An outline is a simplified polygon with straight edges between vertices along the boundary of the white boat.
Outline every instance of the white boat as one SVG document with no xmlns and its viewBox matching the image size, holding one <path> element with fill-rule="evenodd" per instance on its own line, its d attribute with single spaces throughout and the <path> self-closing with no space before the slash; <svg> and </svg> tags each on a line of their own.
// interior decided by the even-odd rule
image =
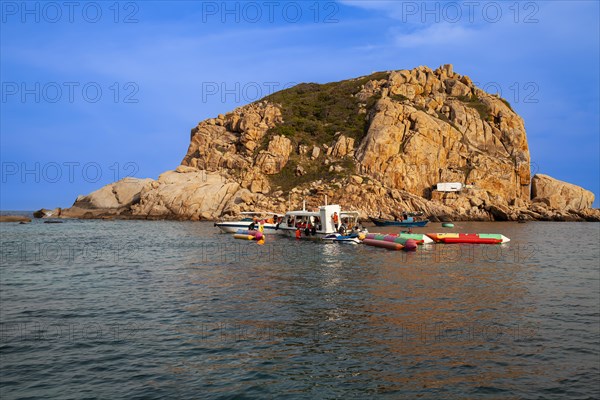
<svg viewBox="0 0 600 400">
<path fill-rule="evenodd" d="M 333 217 L 334 213 L 337 213 L 340 226 L 345 225 L 349 230 L 359 225 L 358 222 L 359 213 L 355 211 L 342 211 L 339 205 L 326 205 L 319 207 L 318 211 L 309 211 L 304 209 L 297 211 L 288 211 L 279 225 L 277 232 L 288 237 L 296 237 L 298 230 L 300 239 L 327 239 L 334 240 L 337 236 L 334 234 L 340 234 L 339 229 L 334 226 Z"/>
<path fill-rule="evenodd" d="M 217 222 L 213 225 L 215 226 L 225 233 L 235 233 L 240 229 L 249 229 L 253 222 L 257 229 L 259 222 L 263 221 L 264 233 L 267 234 L 273 234 L 277 233 L 277 223 L 282 219 L 282 214 L 262 212 L 242 212 L 240 213 L 243 218 L 233 221 L 225 221 Z M 274 220 L 276 216 L 277 220 Z"/>
</svg>

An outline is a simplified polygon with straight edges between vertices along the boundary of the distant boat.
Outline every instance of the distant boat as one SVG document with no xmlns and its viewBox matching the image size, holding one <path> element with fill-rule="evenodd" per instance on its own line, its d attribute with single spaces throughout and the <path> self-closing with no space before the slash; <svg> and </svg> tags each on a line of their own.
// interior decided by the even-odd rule
<svg viewBox="0 0 600 400">
<path fill-rule="evenodd" d="M 414 217 L 409 217 L 404 220 L 388 220 L 380 218 L 370 217 L 370 220 L 377 226 L 389 226 L 412 227 L 422 227 L 426 226 L 429 221 L 428 219 L 422 220 L 415 220 Z"/>
</svg>

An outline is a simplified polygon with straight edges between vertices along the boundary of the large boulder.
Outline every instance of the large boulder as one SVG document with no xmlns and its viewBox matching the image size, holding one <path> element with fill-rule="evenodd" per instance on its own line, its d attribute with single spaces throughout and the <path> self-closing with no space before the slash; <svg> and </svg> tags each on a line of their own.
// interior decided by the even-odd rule
<svg viewBox="0 0 600 400">
<path fill-rule="evenodd" d="M 160 175 L 158 180 L 150 182 L 143 188 L 140 194 L 140 201 L 132 206 L 132 215 L 147 218 L 173 218 L 190 220 L 215 219 L 221 215 L 228 202 L 238 190 L 240 185 L 235 182 L 228 182 L 221 174 L 207 172 L 184 166 L 180 167 L 174 171 L 168 171 Z"/>
<path fill-rule="evenodd" d="M 146 184 L 152 181 L 152 178 L 141 179 L 128 177 L 116 182 L 105 186 L 85 196 L 79 196 L 76 200 L 73 206 L 84 209 L 117 209 L 130 206 L 140 200 L 140 193 Z"/>
<path fill-rule="evenodd" d="M 531 196 L 533 202 L 542 203 L 551 208 L 562 210 L 581 210 L 591 208 L 594 201 L 594 193 L 576 185 L 561 181 L 544 174 L 537 174 L 532 178 Z"/>
<path fill-rule="evenodd" d="M 332 157 L 341 158 L 347 155 L 352 155 L 353 153 L 355 140 L 344 135 L 340 135 L 333 145 L 331 152 Z"/>
<path fill-rule="evenodd" d="M 283 136 L 275 135 L 270 141 L 268 145 L 268 149 L 259 153 L 256 160 L 256 165 L 264 174 L 275 174 L 281 171 L 286 164 L 293 149 L 292 144 L 290 139 Z"/>
</svg>

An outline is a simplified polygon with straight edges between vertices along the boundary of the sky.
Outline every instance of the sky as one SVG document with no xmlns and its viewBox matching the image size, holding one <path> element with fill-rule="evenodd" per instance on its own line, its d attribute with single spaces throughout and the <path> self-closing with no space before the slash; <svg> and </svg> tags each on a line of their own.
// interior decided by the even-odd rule
<svg viewBox="0 0 600 400">
<path fill-rule="evenodd" d="M 1 177 L 0 210 L 27 210 L 71 206 L 76 198 L 126 176 L 157 178 L 162 172 L 176 168 L 187 151 L 191 129 L 199 122 L 301 82 L 325 83 L 366 75 L 376 71 L 410 69 L 424 64 L 434 69 L 443 64 L 453 64 L 455 73 L 466 75 L 490 93 L 500 93 L 525 120 L 533 171 L 585 187 L 596 195 L 594 207 L 599 207 L 600 183 L 600 10 L 598 1 L 347 1 L 259 1 L 223 2 L 100 1 L 48 2 L 1 1 L 0 42 L 0 145 Z"/>
</svg>

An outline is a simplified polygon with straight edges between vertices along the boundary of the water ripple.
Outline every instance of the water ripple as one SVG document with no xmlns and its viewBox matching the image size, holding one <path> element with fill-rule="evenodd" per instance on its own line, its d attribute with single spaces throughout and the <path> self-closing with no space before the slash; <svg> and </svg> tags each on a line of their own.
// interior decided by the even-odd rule
<svg viewBox="0 0 600 400">
<path fill-rule="evenodd" d="M 400 398 L 599 398 L 600 316 L 599 223 L 460 223 L 462 231 L 499 231 L 513 240 L 504 246 L 424 246 L 415 253 L 399 253 L 368 247 L 302 242 L 269 236 L 264 247 L 217 233 L 211 224 L 161 221 L 70 221 L 54 226 L 35 221 L 26 225 L 2 225 L 0 277 L 1 306 L 0 311 L 0 398 L 5 399 L 48 398 L 213 398 L 367 398 L 377 396 Z M 568 238 L 579 237 L 575 252 Z"/>
</svg>

